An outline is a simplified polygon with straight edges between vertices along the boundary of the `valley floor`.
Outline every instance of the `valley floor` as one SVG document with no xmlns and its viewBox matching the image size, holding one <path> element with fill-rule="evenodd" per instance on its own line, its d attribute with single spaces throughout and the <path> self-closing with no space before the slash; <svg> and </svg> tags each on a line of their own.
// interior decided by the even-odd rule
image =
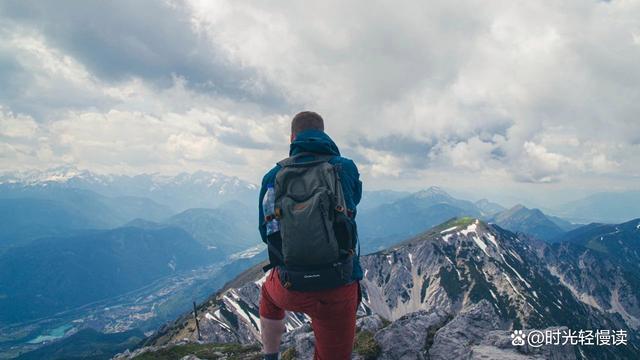
<svg viewBox="0 0 640 360">
<path fill-rule="evenodd" d="M 224 284 L 225 276 L 219 276 L 224 263 L 219 263 L 160 279 L 145 287 L 119 296 L 90 304 L 50 317 L 26 323 L 0 327 L 0 359 L 10 359 L 21 353 L 35 349 L 49 342 L 73 335 L 79 328 L 90 327 L 106 333 L 114 333 L 139 328 L 145 331 L 154 329 L 164 322 L 188 310 L 193 301 L 201 301 L 218 288 Z"/>
</svg>

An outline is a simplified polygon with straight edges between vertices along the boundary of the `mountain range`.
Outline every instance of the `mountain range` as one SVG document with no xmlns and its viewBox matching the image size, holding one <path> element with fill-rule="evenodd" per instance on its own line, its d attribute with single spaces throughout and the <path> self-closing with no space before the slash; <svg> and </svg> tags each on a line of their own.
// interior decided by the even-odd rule
<svg viewBox="0 0 640 360">
<path fill-rule="evenodd" d="M 157 173 L 132 175 L 110 174 L 101 174 L 68 165 L 44 170 L 37 170 L 6 172 L 0 174 L 0 198 L 4 198 L 7 190 L 12 192 L 18 189 L 31 188 L 71 188 L 88 190 L 109 197 L 124 197 L 128 196 L 146 198 L 171 209 L 174 214 L 190 208 L 215 208 L 228 201 L 234 200 L 239 201 L 253 209 L 256 204 L 258 185 L 217 172 L 201 171 L 171 175 Z M 640 191 L 603 192 L 594 194 L 562 204 L 552 206 L 546 211 L 578 223 L 601 222 L 618 223 L 633 219 L 640 211 Z M 388 204 L 415 194 L 407 191 L 378 190 L 364 192 L 360 210 L 364 211 L 384 204 Z M 485 216 L 506 210 L 502 206 L 484 198 L 473 203 Z"/>
<path fill-rule="evenodd" d="M 199 171 L 192 173 L 183 172 L 175 175 L 151 174 L 139 174 L 134 176 L 113 174 L 100 174 L 86 170 L 81 170 L 71 166 L 65 166 L 44 170 L 35 170 L 19 172 L 8 172 L 0 175 L 0 194 L 9 191 L 14 192 L 21 189 L 54 188 L 87 190 L 109 197 L 139 197 L 146 198 L 171 209 L 174 214 L 190 208 L 215 208 L 230 200 L 240 201 L 253 208 L 257 202 L 257 187 L 236 177 L 228 176 L 217 172 Z"/>
<path fill-rule="evenodd" d="M 562 218 L 520 205 L 508 208 L 486 199 L 471 201 L 455 198 L 439 187 L 431 187 L 414 193 L 397 191 L 365 191 L 357 218 L 365 272 L 365 301 L 360 311 L 362 328 L 369 326 L 369 342 L 381 348 L 417 334 L 402 332 L 412 321 L 431 325 L 414 331 L 436 332 L 459 323 L 481 330 L 472 341 L 478 354 L 504 356 L 512 352 L 506 330 L 519 327 L 543 329 L 552 326 L 570 325 L 569 316 L 580 325 L 616 326 L 637 330 L 640 318 L 636 220 L 617 224 L 594 223 L 584 226 L 564 219 L 606 218 L 603 212 L 591 212 L 599 200 L 607 205 L 608 195 L 570 204 L 553 214 L 567 214 Z M 13 346 L 17 338 L 6 332 L 24 325 L 21 339 L 41 332 L 30 321 L 43 324 L 62 313 L 81 314 L 78 309 L 132 293 L 144 294 L 146 284 L 170 282 L 185 273 L 176 301 L 166 301 L 165 286 L 154 287 L 164 302 L 161 308 L 133 305 L 126 311 L 132 319 L 144 319 L 148 316 L 170 316 L 189 307 L 188 291 L 194 291 L 193 300 L 201 300 L 225 280 L 257 261 L 260 241 L 256 229 L 257 186 L 216 172 L 185 173 L 172 176 L 146 174 L 134 176 L 98 174 L 69 167 L 0 175 L 0 346 Z M 261 281 L 256 267 L 240 277 L 207 302 L 211 305 L 225 303 L 218 315 L 212 308 L 209 315 L 225 323 L 226 312 L 255 321 L 248 312 L 243 315 L 234 306 L 250 308 L 256 304 L 255 290 Z M 288 343 L 302 353 L 310 349 L 291 345 L 312 341 L 304 315 L 290 314 Z M 255 331 L 236 320 L 239 327 L 225 332 L 213 331 L 211 341 L 249 344 L 255 340 Z M 118 321 L 113 324 L 91 322 L 73 329 L 107 329 L 111 331 L 131 331 L 144 320 Z M 178 338 L 170 325 L 145 343 L 154 346 L 171 346 Z M 572 353 L 577 359 L 590 350 L 565 348 L 524 354 L 534 356 Z M 220 277 L 212 281 L 196 282 L 187 274 L 199 272 Z M 425 351 L 425 346 L 408 356 L 436 356 L 437 350 Z M 229 271 L 200 270 L 213 264 L 227 264 Z M 437 349 L 446 342 L 436 337 L 429 340 L 429 348 Z M 227 299 L 235 299 L 231 291 L 245 303 L 230 304 Z M 621 209 L 608 219 L 629 216 Z M 184 335 L 188 338 L 190 327 L 183 321 Z M 484 319 L 481 326 L 472 322 L 474 318 Z M 61 348 L 74 346 L 70 338 Z M 583 211 L 587 216 L 573 216 Z M 613 350 L 606 356 L 620 354 Z"/>
<path fill-rule="evenodd" d="M 0 248 L 15 245 L 25 244 L 34 239 L 41 237 L 60 235 L 65 235 L 71 232 L 84 229 L 106 229 L 118 226 L 137 217 L 144 217 L 151 220 L 157 220 L 165 218 L 173 214 L 169 208 L 146 198 L 128 196 L 116 197 L 108 197 L 88 190 L 73 188 L 35 187 L 19 187 L 15 185 L 6 186 L 0 185 L 0 224 L 3 225 L 0 235 Z"/>
<path fill-rule="evenodd" d="M 640 329 L 640 264 L 639 260 L 640 246 L 640 220 L 636 219 L 625 223 L 613 225 L 605 224 L 591 224 L 574 230 L 564 235 L 562 242 L 544 245 L 539 252 L 547 265 L 576 296 L 589 305 L 602 311 L 619 314 L 629 326 L 636 330 Z M 585 277 L 592 281 L 584 281 Z"/>
<path fill-rule="evenodd" d="M 418 234 L 453 217 L 477 217 L 489 222 L 495 223 L 506 229 L 527 234 L 545 241 L 553 241 L 567 231 L 574 229 L 578 226 L 560 218 L 544 214 L 540 209 L 529 209 L 520 204 L 508 209 L 484 199 L 474 202 L 455 198 L 439 187 L 432 187 L 412 194 L 393 197 L 391 203 L 382 203 L 372 207 L 368 207 L 358 212 L 357 221 L 364 253 L 383 249 L 411 236 Z"/>
<path fill-rule="evenodd" d="M 29 204 L 20 212 L 20 206 L 8 206 L 3 217 L 7 226 L 4 234 L 17 234 L 26 229 L 32 231 L 31 237 L 21 235 L 0 254 L 0 296 L 0 324 L 14 324 L 50 316 L 132 291 L 167 276 L 223 261 L 231 255 L 255 246 L 259 241 L 251 209 L 241 201 L 226 201 L 216 208 L 191 208 L 172 215 L 167 215 L 171 210 L 147 198 L 111 197 L 88 190 L 59 185 L 48 185 L 35 181 L 18 184 L 14 182 L 1 188 L 4 192 L 6 204 Z M 500 224 L 518 231 L 539 235 L 550 220 L 539 211 L 519 207 L 517 211 L 509 211 L 486 200 L 475 203 L 454 198 L 439 188 L 433 187 L 416 193 L 381 192 L 371 198 L 370 206 L 363 209 L 358 216 L 364 253 L 382 249 L 421 232 L 448 217 L 473 215 L 477 217 L 498 219 Z M 522 216 L 523 212 L 534 212 L 537 216 Z M 173 310 L 165 307 L 161 312 L 171 314 Z M 176 308 L 184 308 L 185 304 L 175 303 Z M 146 209 L 163 209 L 155 212 Z"/>
<path fill-rule="evenodd" d="M 246 216 L 251 213 L 247 206 L 239 202 L 230 201 L 215 209 L 201 208 L 194 208 L 183 211 L 159 222 L 148 221 L 143 219 L 134 219 L 126 225 L 148 228 L 156 228 L 166 226 L 174 226 L 185 230 L 196 240 L 208 249 L 215 250 L 221 254 L 227 256 L 247 249 L 261 243 L 256 224 L 255 218 Z"/>
<path fill-rule="evenodd" d="M 558 239 L 568 231 L 578 228 L 580 226 L 557 217 L 546 215 L 539 209 L 530 209 L 519 204 L 509 209 L 504 210 L 486 218 L 487 221 L 498 224 L 500 226 L 511 231 L 523 233 L 545 241 L 552 242 Z"/>
<path fill-rule="evenodd" d="M 618 223 L 630 220 L 637 216 L 640 212 L 640 191 L 634 191 L 603 192 L 590 195 L 584 198 L 573 201 L 557 206 L 553 209 L 556 214 L 576 222 L 586 223 L 591 222 Z"/>
<path fill-rule="evenodd" d="M 108 332 L 134 330 L 136 326 L 154 326 L 154 321 L 165 321 L 188 308 L 192 300 L 200 300 L 235 274 L 256 262 L 251 258 L 261 250 L 255 224 L 257 191 L 254 186 L 238 179 L 211 172 L 185 173 L 172 176 L 153 174 L 135 176 L 101 175 L 72 168 L 58 168 L 50 170 L 3 174 L 0 178 L 0 355 L 18 354 L 61 336 L 67 337 L 77 330 L 92 329 Z M 173 300 L 167 298 L 167 289 L 176 292 Z M 126 294 L 139 294 L 139 299 L 129 299 Z M 206 280 L 206 274 L 215 274 L 216 278 Z M 104 310 L 96 308 L 95 304 L 105 304 Z M 109 304 L 118 304 L 111 311 Z"/>
<path fill-rule="evenodd" d="M 359 309 L 354 359 L 448 359 L 453 358 L 490 359 L 594 359 L 637 358 L 640 354 L 638 345 L 638 282 L 624 274 L 626 264 L 639 263 L 640 219 L 608 228 L 589 226 L 569 232 L 566 238 L 552 245 L 473 218 L 460 218 L 450 220 L 393 247 L 361 257 L 365 274 L 362 282 L 363 300 Z M 250 345 L 258 341 L 259 327 L 258 314 L 259 288 L 265 276 L 256 266 L 228 284 L 198 308 L 201 343 L 234 343 Z M 628 346 L 566 346 L 520 347 L 512 345 L 510 334 L 515 329 L 534 330 L 622 329 L 629 332 Z M 197 341 L 193 314 L 187 314 L 160 329 L 137 350 L 120 355 L 116 359 L 128 359 L 146 353 L 150 354 Z M 305 314 L 288 313 L 282 351 L 307 359 L 313 351 L 313 337 Z M 587 245 L 603 236 L 607 245 L 596 250 Z M 607 273 L 609 278 L 604 285 L 601 277 Z M 629 272 L 638 273 L 635 267 Z"/>
<path fill-rule="evenodd" d="M 400 198 L 390 203 L 385 203 L 359 212 L 356 219 L 358 224 L 359 236 L 362 240 L 362 249 L 365 253 L 383 249 L 401 240 L 419 233 L 450 218 L 460 216 L 471 216 L 478 217 L 483 215 L 482 211 L 472 202 L 454 198 L 440 188 L 436 187 L 429 188 Z"/>
<path fill-rule="evenodd" d="M 155 229 L 144 229 L 133 227 L 122 227 L 109 230 L 93 230 L 69 236 L 38 239 L 24 246 L 12 248 L 0 255 L 0 323 L 7 324 L 26 321 L 50 315 L 145 286 L 155 280 L 176 272 L 188 270 L 222 260 L 222 256 L 213 251 L 209 251 L 180 227 L 166 227 Z"/>
</svg>

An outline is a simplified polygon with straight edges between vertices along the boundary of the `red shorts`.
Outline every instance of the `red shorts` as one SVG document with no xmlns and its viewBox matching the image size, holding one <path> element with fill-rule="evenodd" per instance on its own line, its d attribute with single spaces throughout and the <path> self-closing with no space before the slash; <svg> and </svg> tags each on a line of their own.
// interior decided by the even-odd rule
<svg viewBox="0 0 640 360">
<path fill-rule="evenodd" d="M 333 289 L 310 292 L 303 292 L 288 290 L 281 285 L 278 272 L 273 268 L 262 286 L 259 310 L 260 316 L 268 319 L 279 320 L 284 318 L 285 311 L 300 312 L 307 314 L 311 319 L 311 325 L 316 339 L 314 359 L 323 360 L 329 359 L 334 360 L 350 359 L 354 340 L 356 315 L 359 299 L 359 286 L 357 282 Z"/>
</svg>

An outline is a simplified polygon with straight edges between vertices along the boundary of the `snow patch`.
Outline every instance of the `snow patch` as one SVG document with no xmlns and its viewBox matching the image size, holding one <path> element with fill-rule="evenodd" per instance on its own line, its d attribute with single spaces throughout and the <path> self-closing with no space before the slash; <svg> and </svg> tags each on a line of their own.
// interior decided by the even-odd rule
<svg viewBox="0 0 640 360">
<path fill-rule="evenodd" d="M 490 289 L 489 290 L 493 298 L 497 301 L 498 301 L 498 300 L 494 292 Z"/>
<path fill-rule="evenodd" d="M 226 330 L 230 332 L 231 332 L 231 328 L 225 323 L 219 319 L 220 315 L 220 311 L 218 310 L 214 313 L 215 315 L 216 316 L 212 315 L 208 312 L 205 314 L 205 318 L 209 320 L 214 321 L 219 324 Z"/>
<path fill-rule="evenodd" d="M 440 234 L 443 234 L 451 231 L 457 229 L 457 226 L 452 226 L 454 227 L 451 227 L 440 232 Z"/>
<path fill-rule="evenodd" d="M 227 296 L 224 296 L 223 299 L 236 310 L 235 313 L 239 316 L 243 318 L 247 324 L 253 325 L 251 319 L 255 322 L 258 331 L 260 331 L 260 323 L 258 318 L 253 314 L 244 310 L 237 302 Z M 232 293 L 232 295 L 237 298 L 237 295 Z"/>
<path fill-rule="evenodd" d="M 470 224 L 466 229 L 460 231 L 461 234 L 465 236 L 467 236 L 470 232 L 476 233 L 477 225 L 477 223 L 472 223 L 474 224 Z"/>
<path fill-rule="evenodd" d="M 530 303 L 528 301 L 527 303 L 531 308 L 534 311 L 539 315 L 542 317 L 544 316 Z"/>
<path fill-rule="evenodd" d="M 493 243 L 496 248 L 496 249 L 500 247 L 499 246 L 496 239 L 494 235 L 490 233 L 486 233 L 488 234 L 485 234 L 486 238 L 492 243 Z"/>
<path fill-rule="evenodd" d="M 301 318 L 299 318 L 297 314 L 289 312 L 287 318 L 286 317 L 285 327 L 287 331 L 291 331 L 296 329 L 300 327 L 306 323 L 310 321 L 310 319 L 306 314 Z"/>
<path fill-rule="evenodd" d="M 477 236 L 473 236 L 472 238 L 474 241 L 481 249 L 488 257 L 489 255 L 487 251 L 486 252 L 487 245 Z"/>
<path fill-rule="evenodd" d="M 257 327 L 258 332 L 262 331 L 261 330 L 261 326 L 260 319 L 254 314 L 250 312 L 248 313 L 256 325 Z"/>
<path fill-rule="evenodd" d="M 517 294 L 522 297 L 524 297 L 516 288 L 512 282 L 510 278 L 507 274 L 504 274 L 508 282 L 516 294 Z"/>
<path fill-rule="evenodd" d="M 521 263 L 525 263 L 524 262 L 520 256 L 515 252 L 512 250 L 508 250 L 509 254 L 510 254 L 515 258 Z"/>
<path fill-rule="evenodd" d="M 261 287 L 264 282 L 266 281 L 268 273 L 265 273 L 261 278 L 254 282 L 258 287 Z"/>
<path fill-rule="evenodd" d="M 531 288 L 531 285 L 515 270 L 506 260 L 503 254 L 501 252 L 500 256 L 501 256 L 503 261 L 518 277 L 521 281 L 525 283 L 525 285 L 529 288 Z"/>
<path fill-rule="evenodd" d="M 475 235 L 471 237 L 476 244 L 485 254 L 489 256 L 488 252 L 486 251 L 487 245 L 478 237 L 477 232 L 477 224 L 480 222 L 477 220 L 472 224 L 471 224 L 465 229 L 458 232 L 466 237 L 468 237 L 471 232 Z"/>
</svg>

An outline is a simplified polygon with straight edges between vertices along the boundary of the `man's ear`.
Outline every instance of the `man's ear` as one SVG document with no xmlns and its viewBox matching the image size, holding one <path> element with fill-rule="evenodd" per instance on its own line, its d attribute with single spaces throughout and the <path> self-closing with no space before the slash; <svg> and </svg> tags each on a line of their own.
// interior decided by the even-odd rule
<svg viewBox="0 0 640 360">
<path fill-rule="evenodd" d="M 290 136 L 290 142 L 292 143 L 295 139 L 295 134 L 292 133 Z"/>
</svg>

